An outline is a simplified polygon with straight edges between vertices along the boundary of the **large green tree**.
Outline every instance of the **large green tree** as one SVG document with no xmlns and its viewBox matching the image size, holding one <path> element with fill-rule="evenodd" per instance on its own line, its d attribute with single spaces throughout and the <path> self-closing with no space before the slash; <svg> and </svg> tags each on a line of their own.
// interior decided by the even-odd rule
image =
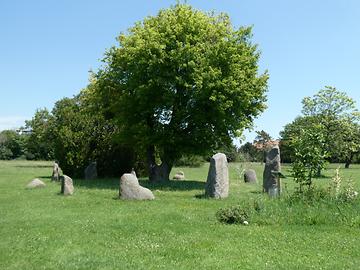
<svg viewBox="0 0 360 270">
<path fill-rule="evenodd" d="M 238 136 L 243 129 L 251 126 L 253 121 L 265 108 L 267 82 L 268 74 L 259 74 L 258 68 L 259 52 L 256 45 L 251 42 L 251 27 L 244 27 L 234 29 L 227 14 L 214 15 L 195 10 L 190 5 L 178 4 L 168 9 L 162 10 L 156 16 L 147 18 L 137 23 L 125 34 L 121 34 L 118 38 L 119 45 L 110 49 L 106 54 L 103 67 L 97 74 L 96 82 L 98 93 L 102 98 L 102 105 L 98 108 L 104 108 L 105 115 L 116 120 L 124 141 L 130 142 L 137 148 L 146 150 L 149 173 L 149 180 L 154 181 L 165 181 L 169 179 L 169 174 L 174 162 L 184 154 L 205 154 L 225 144 L 230 144 L 232 138 Z"/>
</svg>

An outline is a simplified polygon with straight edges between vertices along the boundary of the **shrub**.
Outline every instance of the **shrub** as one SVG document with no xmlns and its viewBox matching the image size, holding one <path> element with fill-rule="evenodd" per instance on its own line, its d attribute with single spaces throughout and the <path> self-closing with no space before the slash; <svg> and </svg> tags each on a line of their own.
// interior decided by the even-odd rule
<svg viewBox="0 0 360 270">
<path fill-rule="evenodd" d="M 216 214 L 217 220 L 222 223 L 231 224 L 248 224 L 249 216 L 248 211 L 247 211 L 239 206 L 231 206 L 233 207 L 225 208 L 221 208 Z"/>
<path fill-rule="evenodd" d="M 338 201 L 343 202 L 350 202 L 356 199 L 359 193 L 355 190 L 354 185 L 351 179 L 347 179 L 344 184 L 343 186 L 343 180 L 340 174 L 340 168 L 335 169 L 335 174 L 329 187 L 329 192 L 330 196 L 331 196 Z"/>
</svg>

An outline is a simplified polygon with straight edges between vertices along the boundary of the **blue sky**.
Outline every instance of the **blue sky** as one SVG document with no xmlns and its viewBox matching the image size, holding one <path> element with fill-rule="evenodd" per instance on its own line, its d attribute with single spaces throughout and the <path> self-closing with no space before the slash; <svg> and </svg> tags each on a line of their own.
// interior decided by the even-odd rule
<svg viewBox="0 0 360 270">
<path fill-rule="evenodd" d="M 100 1 L 70 0 L 25 1 L 0 1 L 0 129 L 14 128 L 23 124 L 24 119 L 30 119 L 37 108 L 52 108 L 55 101 L 65 97 L 70 97 L 76 94 L 87 85 L 89 69 L 97 70 L 106 48 L 116 45 L 115 37 L 138 21 L 149 15 L 156 15 L 159 9 L 168 7 L 177 1 L 154 1 L 136 0 L 128 1 L 104 0 Z M 260 71 L 268 70 L 270 75 L 268 95 L 268 108 L 255 122 L 255 130 L 263 129 L 276 138 L 283 127 L 301 113 L 301 101 L 303 97 L 312 95 L 326 85 L 330 85 L 348 93 L 357 103 L 358 109 L 360 105 L 360 1 L 356 0 L 297 0 L 291 1 L 281 0 L 233 0 L 211 1 L 189 0 L 188 3 L 201 10 L 208 11 L 225 12 L 229 14 L 235 27 L 243 25 L 253 25 L 253 41 L 258 44 L 261 51 Z M 253 140 L 254 133 L 246 133 L 247 140 Z"/>
</svg>

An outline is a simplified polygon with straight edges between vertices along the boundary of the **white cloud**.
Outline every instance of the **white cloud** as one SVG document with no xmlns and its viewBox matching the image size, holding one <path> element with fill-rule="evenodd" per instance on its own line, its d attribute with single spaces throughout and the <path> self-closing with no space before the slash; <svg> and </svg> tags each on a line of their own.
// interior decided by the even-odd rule
<svg viewBox="0 0 360 270">
<path fill-rule="evenodd" d="M 15 129 L 25 125 L 25 120 L 29 119 L 29 118 L 21 116 L 0 116 L 0 131 L 2 130 L 11 129 Z"/>
</svg>

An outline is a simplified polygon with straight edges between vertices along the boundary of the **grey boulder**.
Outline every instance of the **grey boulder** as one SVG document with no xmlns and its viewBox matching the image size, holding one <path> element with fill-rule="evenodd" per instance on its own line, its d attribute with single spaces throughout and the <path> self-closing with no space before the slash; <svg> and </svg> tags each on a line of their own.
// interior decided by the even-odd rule
<svg viewBox="0 0 360 270">
<path fill-rule="evenodd" d="M 244 182 L 247 183 L 257 183 L 257 178 L 255 170 L 251 169 L 247 169 L 244 174 Z"/>
<path fill-rule="evenodd" d="M 130 173 L 128 174 L 123 174 L 120 180 L 120 186 L 119 195 L 121 199 L 130 200 L 151 200 L 155 199 L 155 198 L 152 192 L 148 189 L 141 186 L 140 185 L 137 178 L 134 174 Z"/>
<path fill-rule="evenodd" d="M 38 188 L 42 188 L 46 186 L 46 184 L 44 182 L 37 178 L 34 179 L 29 183 L 28 184 L 26 187 L 26 188 L 31 189 Z"/>
</svg>

